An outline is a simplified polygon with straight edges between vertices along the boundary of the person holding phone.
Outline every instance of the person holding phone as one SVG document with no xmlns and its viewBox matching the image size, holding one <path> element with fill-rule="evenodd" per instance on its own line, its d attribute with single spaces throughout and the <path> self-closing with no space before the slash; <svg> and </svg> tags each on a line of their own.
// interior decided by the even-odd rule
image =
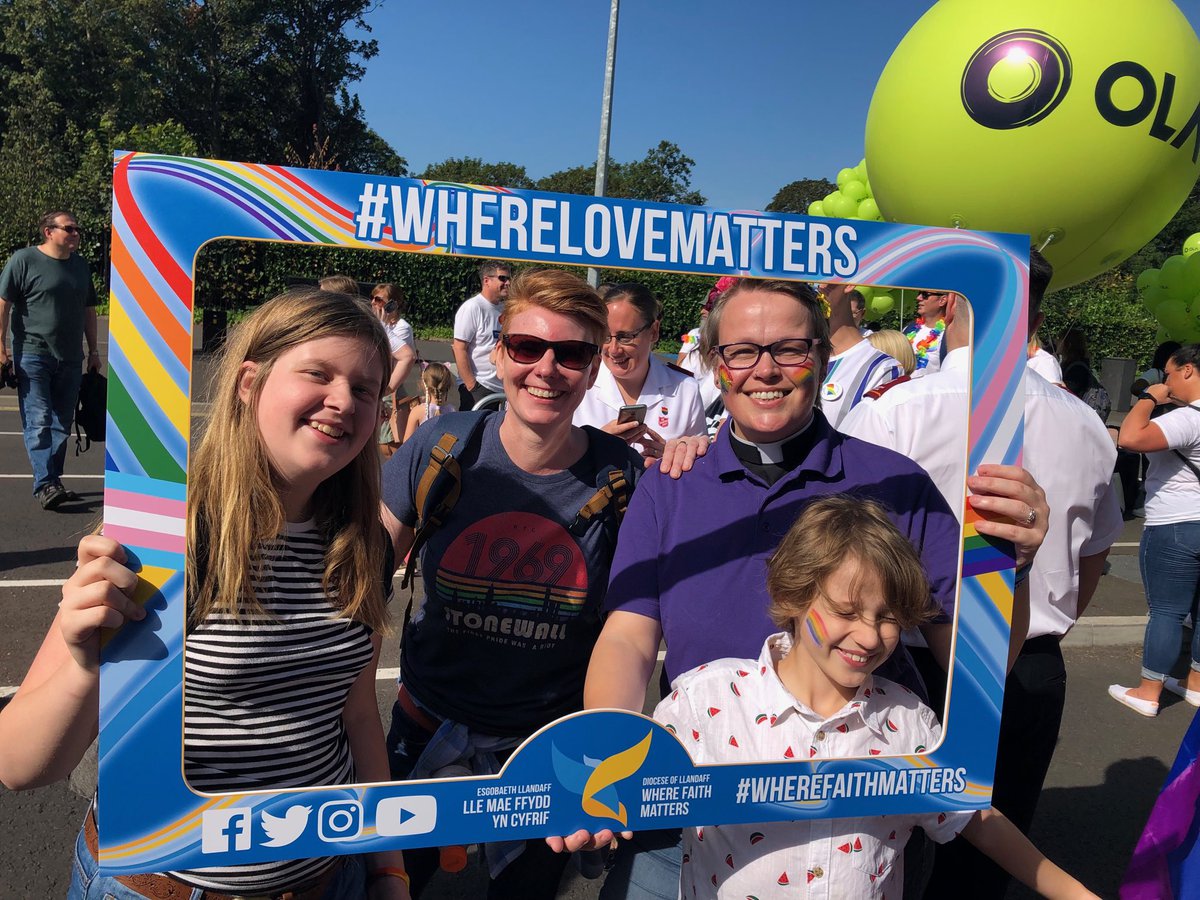
<svg viewBox="0 0 1200 900">
<path fill-rule="evenodd" d="M 643 284 L 630 282 L 610 286 L 603 294 L 608 316 L 608 334 L 602 346 L 603 365 L 594 385 L 589 389 L 574 416 L 575 426 L 591 425 L 622 438 L 641 454 L 648 464 L 661 457 L 666 441 L 678 437 L 707 434 L 707 426 L 697 380 L 690 372 L 656 358 L 652 353 L 660 334 L 661 304 Z"/>
</svg>

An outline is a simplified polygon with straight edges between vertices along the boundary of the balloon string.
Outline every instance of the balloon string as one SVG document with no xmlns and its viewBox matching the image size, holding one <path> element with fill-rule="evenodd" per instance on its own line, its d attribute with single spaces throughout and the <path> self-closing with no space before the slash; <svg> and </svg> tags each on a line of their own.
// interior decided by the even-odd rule
<svg viewBox="0 0 1200 900">
<path fill-rule="evenodd" d="M 1046 237 L 1042 244 L 1038 248 L 1038 252 L 1041 253 L 1048 245 L 1052 243 L 1055 237 L 1053 233 L 1049 233 Z"/>
</svg>

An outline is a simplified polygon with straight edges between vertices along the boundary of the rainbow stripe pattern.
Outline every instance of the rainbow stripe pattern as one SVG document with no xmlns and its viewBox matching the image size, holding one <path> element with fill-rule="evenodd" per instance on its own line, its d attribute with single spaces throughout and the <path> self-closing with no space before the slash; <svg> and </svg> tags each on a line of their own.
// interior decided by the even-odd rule
<svg viewBox="0 0 1200 900">
<path fill-rule="evenodd" d="M 580 792 L 556 780 L 553 752 L 579 760 L 606 759 L 648 741 L 647 751 L 629 776 L 612 785 L 633 829 L 694 823 L 981 808 L 990 798 L 1012 598 L 1011 550 L 981 537 L 969 507 L 963 535 L 962 577 L 947 729 L 941 744 L 918 756 L 694 767 L 679 739 L 632 713 L 592 712 L 568 717 L 536 733 L 516 752 L 502 773 L 486 780 L 320 787 L 241 795 L 204 796 L 191 790 L 182 777 L 185 522 L 192 363 L 193 263 L 207 241 L 225 238 L 489 257 L 504 253 L 467 227 L 425 232 L 417 243 L 396 240 L 390 222 L 376 233 L 361 228 L 367 198 L 407 197 L 410 204 L 449 189 L 463 202 L 491 198 L 570 211 L 573 223 L 616 217 L 627 224 L 642 216 L 701 215 L 708 228 L 731 219 L 728 211 L 417 181 L 283 167 L 119 152 L 114 159 L 108 435 L 106 449 L 105 530 L 124 544 L 141 577 L 136 598 L 151 614 L 106 639 L 102 653 L 100 743 L 100 863 L 108 873 L 142 872 L 375 850 L 534 837 L 611 826 L 580 807 Z M 836 227 L 854 255 L 839 270 L 811 255 L 803 276 L 786 269 L 759 230 L 750 237 L 748 258 L 733 265 L 675 265 L 649 250 L 649 239 L 613 249 L 601 264 L 621 268 L 792 278 L 958 291 L 970 299 L 976 316 L 968 467 L 985 462 L 1017 463 L 1021 454 L 1028 241 L 1027 237 L 755 213 L 793 226 Z M 743 779 L 753 776 L 962 769 L 965 790 L 766 803 L 737 800 Z M 690 815 L 643 819 L 637 793 L 645 777 L 699 778 L 702 771 L 712 795 L 692 801 Z M 490 816 L 469 814 L 484 784 L 493 794 L 529 793 L 548 814 L 534 823 L 496 826 Z M 261 814 L 283 815 L 297 803 L 312 807 L 312 820 L 298 840 L 284 847 L 264 847 Z M 507 254 L 513 260 L 580 265 L 579 256 L 535 241 Z M 232 818 L 250 825 L 250 851 L 220 840 Z M 424 831 L 412 824 L 417 797 L 441 811 Z M 564 627 L 574 627 L 576 596 L 555 597 Z M 327 834 L 335 822 L 355 824 L 355 834 Z M 328 807 L 346 811 L 336 820 L 321 812 Z M 514 585 L 513 603 L 523 603 L 521 585 Z"/>
</svg>

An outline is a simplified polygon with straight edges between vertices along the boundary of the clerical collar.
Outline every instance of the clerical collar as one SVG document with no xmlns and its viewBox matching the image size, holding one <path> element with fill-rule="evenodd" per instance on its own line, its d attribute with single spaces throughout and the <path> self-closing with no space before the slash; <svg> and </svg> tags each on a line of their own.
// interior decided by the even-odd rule
<svg viewBox="0 0 1200 900">
<path fill-rule="evenodd" d="M 730 433 L 736 455 L 744 462 L 757 462 L 764 465 L 780 465 L 790 469 L 807 453 L 809 441 L 800 439 L 811 429 L 813 418 L 811 415 L 806 424 L 782 440 L 763 443 L 750 442 L 740 437 L 731 424 Z"/>
</svg>

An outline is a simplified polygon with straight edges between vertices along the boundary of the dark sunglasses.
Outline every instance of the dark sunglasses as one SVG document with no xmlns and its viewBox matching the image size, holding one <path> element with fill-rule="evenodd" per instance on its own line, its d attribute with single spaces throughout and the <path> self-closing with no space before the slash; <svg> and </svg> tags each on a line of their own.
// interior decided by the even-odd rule
<svg viewBox="0 0 1200 900">
<path fill-rule="evenodd" d="M 533 364 L 542 359 L 548 349 L 553 349 L 555 362 L 565 368 L 578 371 L 585 369 L 591 364 L 599 350 L 597 345 L 589 342 L 573 340 L 559 341 L 548 341 L 532 335 L 520 334 L 506 334 L 499 337 L 509 357 L 518 364 Z"/>
<path fill-rule="evenodd" d="M 59 229 L 69 234 L 73 235 L 82 233 L 82 229 L 78 226 L 72 225 L 64 226 L 56 224 L 49 226 L 52 229 Z"/>
<path fill-rule="evenodd" d="M 506 275 L 496 275 L 491 277 L 493 277 L 503 283 L 507 283 L 511 281 L 512 276 Z"/>
<path fill-rule="evenodd" d="M 917 291 L 917 298 L 924 296 L 934 298 L 940 298 L 948 295 L 948 292 L 925 290 Z"/>
</svg>

